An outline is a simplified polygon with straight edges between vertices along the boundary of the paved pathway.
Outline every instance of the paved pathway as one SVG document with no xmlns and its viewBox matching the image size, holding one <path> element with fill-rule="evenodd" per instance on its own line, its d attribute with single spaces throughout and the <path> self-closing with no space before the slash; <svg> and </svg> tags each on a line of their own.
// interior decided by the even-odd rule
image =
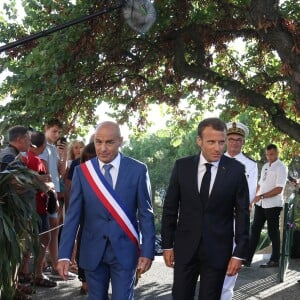
<svg viewBox="0 0 300 300">
<path fill-rule="evenodd" d="M 268 255 L 259 254 L 255 256 L 253 265 L 249 268 L 242 269 L 236 283 L 235 294 L 233 300 L 257 300 L 261 299 L 272 300 L 300 300 L 300 286 L 297 282 L 300 277 L 300 259 L 295 259 L 291 260 L 287 274 L 283 283 L 280 283 L 278 277 L 278 268 L 273 268 L 267 269 L 259 268 L 259 264 L 268 260 Z M 156 300 L 154 299 L 167 300 L 171 300 L 172 269 L 166 268 L 161 257 L 157 256 L 150 271 L 142 276 L 135 291 L 135 299 Z M 38 288 L 34 299 L 47 299 L 51 300 L 70 299 L 87 299 L 87 296 L 83 296 L 79 295 L 80 283 L 77 279 L 64 282 L 59 280 L 57 288 Z"/>
</svg>

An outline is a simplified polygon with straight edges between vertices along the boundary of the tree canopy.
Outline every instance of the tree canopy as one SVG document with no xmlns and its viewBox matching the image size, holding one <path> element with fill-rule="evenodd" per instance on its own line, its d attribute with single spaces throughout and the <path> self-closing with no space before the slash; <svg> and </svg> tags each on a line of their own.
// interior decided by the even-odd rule
<svg viewBox="0 0 300 300">
<path fill-rule="evenodd" d="M 259 153 L 262 147 L 271 142 L 280 144 L 286 156 L 295 156 L 300 138 L 300 23 L 300 3 L 296 0 L 285 1 L 265 0 L 233 0 L 207 1 L 160 0 L 154 2 L 157 13 L 157 21 L 147 34 L 137 34 L 124 21 L 121 10 L 117 10 L 7 51 L 0 58 L 1 71 L 8 69 L 11 73 L 0 89 L 0 99 L 10 94 L 13 100 L 0 107 L 5 126 L 18 123 L 39 126 L 45 118 L 54 116 L 66 121 L 68 132 L 81 132 L 84 126 L 95 122 L 94 112 L 101 102 L 108 102 L 114 112 L 116 119 L 122 123 L 127 122 L 132 114 L 138 115 L 138 126 L 141 130 L 147 126 L 148 108 L 150 104 L 166 103 L 174 117 L 170 123 L 184 135 L 190 123 L 207 109 L 213 110 L 220 109 L 224 121 L 237 120 L 245 122 L 251 129 L 248 152 Z M 6 44 L 31 33 L 35 33 L 83 16 L 118 5 L 118 1 L 25 0 L 23 4 L 25 11 L 25 18 L 18 23 L 14 0 L 5 6 L 5 13 L 9 19 L 0 16 L 0 43 Z M 186 103 L 186 108 L 181 107 L 182 102 Z"/>
</svg>

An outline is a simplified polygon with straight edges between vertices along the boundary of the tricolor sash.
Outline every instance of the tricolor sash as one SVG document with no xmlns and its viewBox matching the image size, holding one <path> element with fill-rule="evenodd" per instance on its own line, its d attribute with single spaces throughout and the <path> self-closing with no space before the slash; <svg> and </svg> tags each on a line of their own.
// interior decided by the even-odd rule
<svg viewBox="0 0 300 300">
<path fill-rule="evenodd" d="M 137 224 L 135 220 L 117 194 L 114 190 L 109 184 L 104 177 L 100 169 L 97 157 L 80 165 L 83 172 L 86 178 L 96 195 L 98 199 L 104 206 L 109 212 L 119 225 L 128 237 L 137 247 L 139 250 L 139 240 L 137 228 Z"/>
</svg>

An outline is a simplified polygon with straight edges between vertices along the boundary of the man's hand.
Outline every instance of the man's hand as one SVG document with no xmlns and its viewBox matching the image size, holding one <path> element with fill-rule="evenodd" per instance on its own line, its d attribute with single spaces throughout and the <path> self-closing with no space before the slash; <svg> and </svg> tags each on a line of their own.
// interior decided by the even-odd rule
<svg viewBox="0 0 300 300">
<path fill-rule="evenodd" d="M 61 161 L 65 161 L 67 158 L 68 144 L 65 142 L 58 141 L 57 144 L 57 151 Z"/>
<path fill-rule="evenodd" d="M 56 269 L 59 274 L 63 280 L 68 280 L 68 276 L 69 264 L 70 264 L 69 260 L 62 260 L 58 261 L 58 262 L 56 266 Z"/>
<path fill-rule="evenodd" d="M 254 199 L 250 202 L 249 209 L 251 210 L 254 206 L 255 204 L 261 200 L 259 195 L 256 195 Z"/>
<path fill-rule="evenodd" d="M 140 274 L 142 274 L 149 270 L 150 269 L 152 264 L 152 260 L 146 257 L 139 257 L 138 262 L 137 270 L 138 270 Z"/>
<path fill-rule="evenodd" d="M 240 270 L 242 265 L 242 260 L 237 259 L 235 258 L 231 258 L 228 265 L 226 275 L 229 276 L 233 276 L 237 274 Z"/>
<path fill-rule="evenodd" d="M 52 181 L 51 175 L 49 174 L 41 174 L 43 175 L 38 175 L 38 179 L 43 183 L 45 188 L 44 191 L 44 192 L 48 192 L 51 189 L 55 190 L 54 189 L 54 183 Z"/>
<path fill-rule="evenodd" d="M 174 266 L 174 250 L 172 249 L 168 250 L 163 250 L 163 255 L 166 266 L 171 267 L 173 268 Z"/>
<path fill-rule="evenodd" d="M 40 174 L 42 175 L 38 175 L 39 180 L 44 183 L 48 183 L 52 181 L 51 175 L 49 174 Z"/>
<path fill-rule="evenodd" d="M 152 260 L 146 257 L 139 257 L 138 262 L 136 273 L 135 286 L 136 286 L 142 274 L 149 270 L 152 264 Z"/>
</svg>

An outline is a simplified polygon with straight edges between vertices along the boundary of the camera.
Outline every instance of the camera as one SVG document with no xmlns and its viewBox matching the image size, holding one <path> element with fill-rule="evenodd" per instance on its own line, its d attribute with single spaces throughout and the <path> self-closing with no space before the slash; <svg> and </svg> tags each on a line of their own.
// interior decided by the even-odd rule
<svg viewBox="0 0 300 300">
<path fill-rule="evenodd" d="M 67 141 L 66 137 L 60 137 L 58 141 L 61 143 L 66 143 Z"/>
</svg>

